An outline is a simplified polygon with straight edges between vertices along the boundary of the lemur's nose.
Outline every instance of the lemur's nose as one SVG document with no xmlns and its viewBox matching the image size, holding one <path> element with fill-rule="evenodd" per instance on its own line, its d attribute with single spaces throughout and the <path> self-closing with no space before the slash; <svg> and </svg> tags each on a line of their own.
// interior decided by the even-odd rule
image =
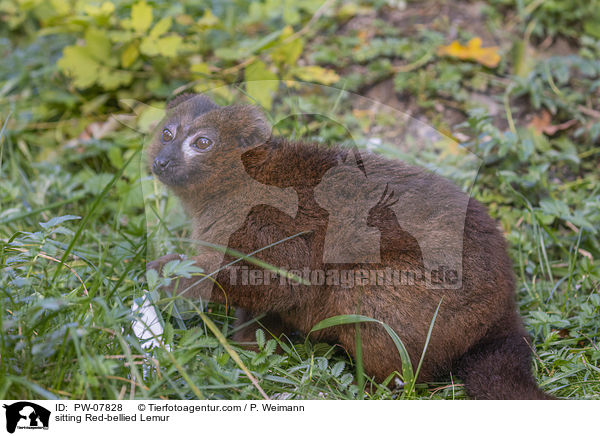
<svg viewBox="0 0 600 436">
<path fill-rule="evenodd" d="M 155 172 L 159 172 L 163 171 L 168 167 L 170 163 L 170 159 L 158 157 L 154 160 L 153 165 L 153 169 Z"/>
</svg>

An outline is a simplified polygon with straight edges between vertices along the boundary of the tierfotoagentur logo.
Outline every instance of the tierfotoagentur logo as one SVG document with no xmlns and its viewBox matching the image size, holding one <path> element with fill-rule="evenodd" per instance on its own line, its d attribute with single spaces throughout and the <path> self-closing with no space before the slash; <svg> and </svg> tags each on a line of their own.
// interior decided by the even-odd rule
<svg viewBox="0 0 600 436">
<path fill-rule="evenodd" d="M 427 271 L 393 269 L 389 267 L 381 269 L 336 269 L 332 268 L 312 270 L 306 267 L 300 270 L 279 267 L 278 271 L 286 271 L 286 273 L 263 269 L 252 269 L 247 266 L 233 266 L 229 268 L 231 285 L 267 286 L 274 284 L 297 286 L 301 284 L 308 284 L 312 286 L 338 286 L 345 289 L 361 286 L 414 285 L 420 282 L 425 284 L 430 283 L 442 286 L 446 283 L 454 286 L 458 280 L 458 272 L 442 266 L 439 270 Z"/>
<path fill-rule="evenodd" d="M 10 434 L 14 433 L 16 429 L 25 429 L 29 430 L 42 429 L 49 429 L 49 421 L 51 412 L 45 408 L 34 403 L 25 401 L 21 401 L 8 405 L 4 405 L 6 418 L 6 429 Z"/>
</svg>

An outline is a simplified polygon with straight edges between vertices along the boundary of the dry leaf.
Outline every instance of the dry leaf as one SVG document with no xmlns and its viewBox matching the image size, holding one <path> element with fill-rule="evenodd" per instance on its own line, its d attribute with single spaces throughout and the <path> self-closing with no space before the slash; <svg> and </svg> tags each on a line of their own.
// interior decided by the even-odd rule
<svg viewBox="0 0 600 436">
<path fill-rule="evenodd" d="M 540 115 L 535 114 L 529 125 L 539 133 L 544 133 L 550 136 L 555 134 L 557 132 L 568 128 L 575 124 L 578 120 L 573 119 L 560 124 L 554 125 L 551 122 L 551 115 L 547 110 L 543 110 Z"/>
<path fill-rule="evenodd" d="M 330 85 L 338 81 L 339 77 L 337 73 L 333 70 L 314 65 L 309 66 L 305 66 L 293 68 L 291 72 L 294 76 L 298 77 L 302 81 L 319 83 L 326 85 Z"/>
<path fill-rule="evenodd" d="M 458 41 L 453 41 L 449 46 L 442 46 L 438 48 L 438 55 L 445 55 L 464 60 L 472 60 L 488 67 L 493 68 L 497 66 L 501 58 L 498 52 L 498 47 L 481 47 L 482 42 L 481 38 L 477 37 L 471 39 L 466 46 L 461 45 Z"/>
</svg>

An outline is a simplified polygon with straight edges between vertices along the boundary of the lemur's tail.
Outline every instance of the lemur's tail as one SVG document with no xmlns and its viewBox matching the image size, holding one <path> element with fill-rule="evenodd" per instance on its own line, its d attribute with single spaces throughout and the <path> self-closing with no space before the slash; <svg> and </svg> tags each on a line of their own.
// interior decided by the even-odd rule
<svg viewBox="0 0 600 436">
<path fill-rule="evenodd" d="M 472 347 L 461 359 L 458 366 L 458 375 L 464 380 L 466 392 L 472 399 L 539 399 L 556 399 L 545 393 L 538 387 L 531 370 L 531 351 L 527 335 L 523 330 L 482 342 Z"/>
</svg>

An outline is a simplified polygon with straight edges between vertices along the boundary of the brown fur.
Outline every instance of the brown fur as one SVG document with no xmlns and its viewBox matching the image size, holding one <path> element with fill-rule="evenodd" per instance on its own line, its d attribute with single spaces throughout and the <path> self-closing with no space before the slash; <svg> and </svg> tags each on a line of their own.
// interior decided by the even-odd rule
<svg viewBox="0 0 600 436">
<path fill-rule="evenodd" d="M 542 399 L 550 397 L 539 390 L 531 373 L 531 353 L 528 336 L 516 311 L 513 273 L 503 237 L 481 204 L 470 198 L 466 212 L 462 256 L 462 288 L 457 290 L 429 289 L 419 282 L 412 285 L 373 285 L 352 287 L 295 285 L 275 283 L 268 286 L 231 284 L 229 271 L 225 268 L 216 278 L 224 289 L 229 303 L 255 314 L 267 313 L 263 324 L 278 333 L 293 330 L 306 333 L 319 321 L 335 315 L 359 313 L 385 322 L 397 332 L 411 356 L 413 368 L 417 366 L 435 309 L 443 298 L 419 377 L 423 381 L 446 378 L 453 372 L 464 378 L 468 396 L 482 399 Z M 269 136 L 263 115 L 253 106 L 214 107 L 205 97 L 185 98 L 170 117 L 190 129 L 210 129 L 218 140 L 210 154 L 202 155 L 182 169 L 176 154 L 172 154 L 174 170 L 157 174 L 181 200 L 192 221 L 194 236 L 201 239 L 203 229 L 222 219 L 222 211 L 236 206 L 225 204 L 229 194 L 239 189 L 232 174 L 243 164 L 243 170 L 254 180 L 268 186 L 294 189 L 298 199 L 298 212 L 293 216 L 267 204 L 254 205 L 239 228 L 229 235 L 228 247 L 247 254 L 301 232 L 305 234 L 259 252 L 256 257 L 270 264 L 290 270 L 301 270 L 305 267 L 323 269 L 357 269 L 374 267 L 360 264 L 336 265 L 323 263 L 323 244 L 330 214 L 315 200 L 315 190 L 326 172 L 350 158 L 349 150 L 312 143 L 295 142 Z M 377 204 L 368 211 L 367 225 L 381 233 L 379 266 L 419 272 L 423 270 L 423 257 L 416 239 L 401 227 L 392 208 L 401 194 L 415 196 L 423 206 L 410 211 L 415 221 L 444 240 L 445 211 L 450 204 L 466 200 L 465 194 L 448 181 L 425 170 L 365 153 L 364 160 L 373 171 L 369 176 L 384 186 L 392 180 L 407 190 L 402 194 L 387 188 Z M 401 361 L 393 342 L 381 326 L 367 322 L 361 325 L 364 369 L 379 382 L 401 367 Z M 339 343 L 351 353 L 355 353 L 355 328 L 349 324 L 318 331 L 314 338 Z M 151 164 L 165 147 L 157 136 L 153 142 L 149 155 Z M 236 336 L 237 340 L 253 340 L 253 329 L 247 329 Z M 148 265 L 158 269 L 174 257 L 167 256 Z M 216 289 L 210 299 L 224 303 L 224 294 Z M 204 263 L 201 254 L 195 259 L 201 267 Z M 236 257 L 226 256 L 223 263 L 233 261 Z M 250 263 L 237 263 L 256 269 Z"/>
</svg>

